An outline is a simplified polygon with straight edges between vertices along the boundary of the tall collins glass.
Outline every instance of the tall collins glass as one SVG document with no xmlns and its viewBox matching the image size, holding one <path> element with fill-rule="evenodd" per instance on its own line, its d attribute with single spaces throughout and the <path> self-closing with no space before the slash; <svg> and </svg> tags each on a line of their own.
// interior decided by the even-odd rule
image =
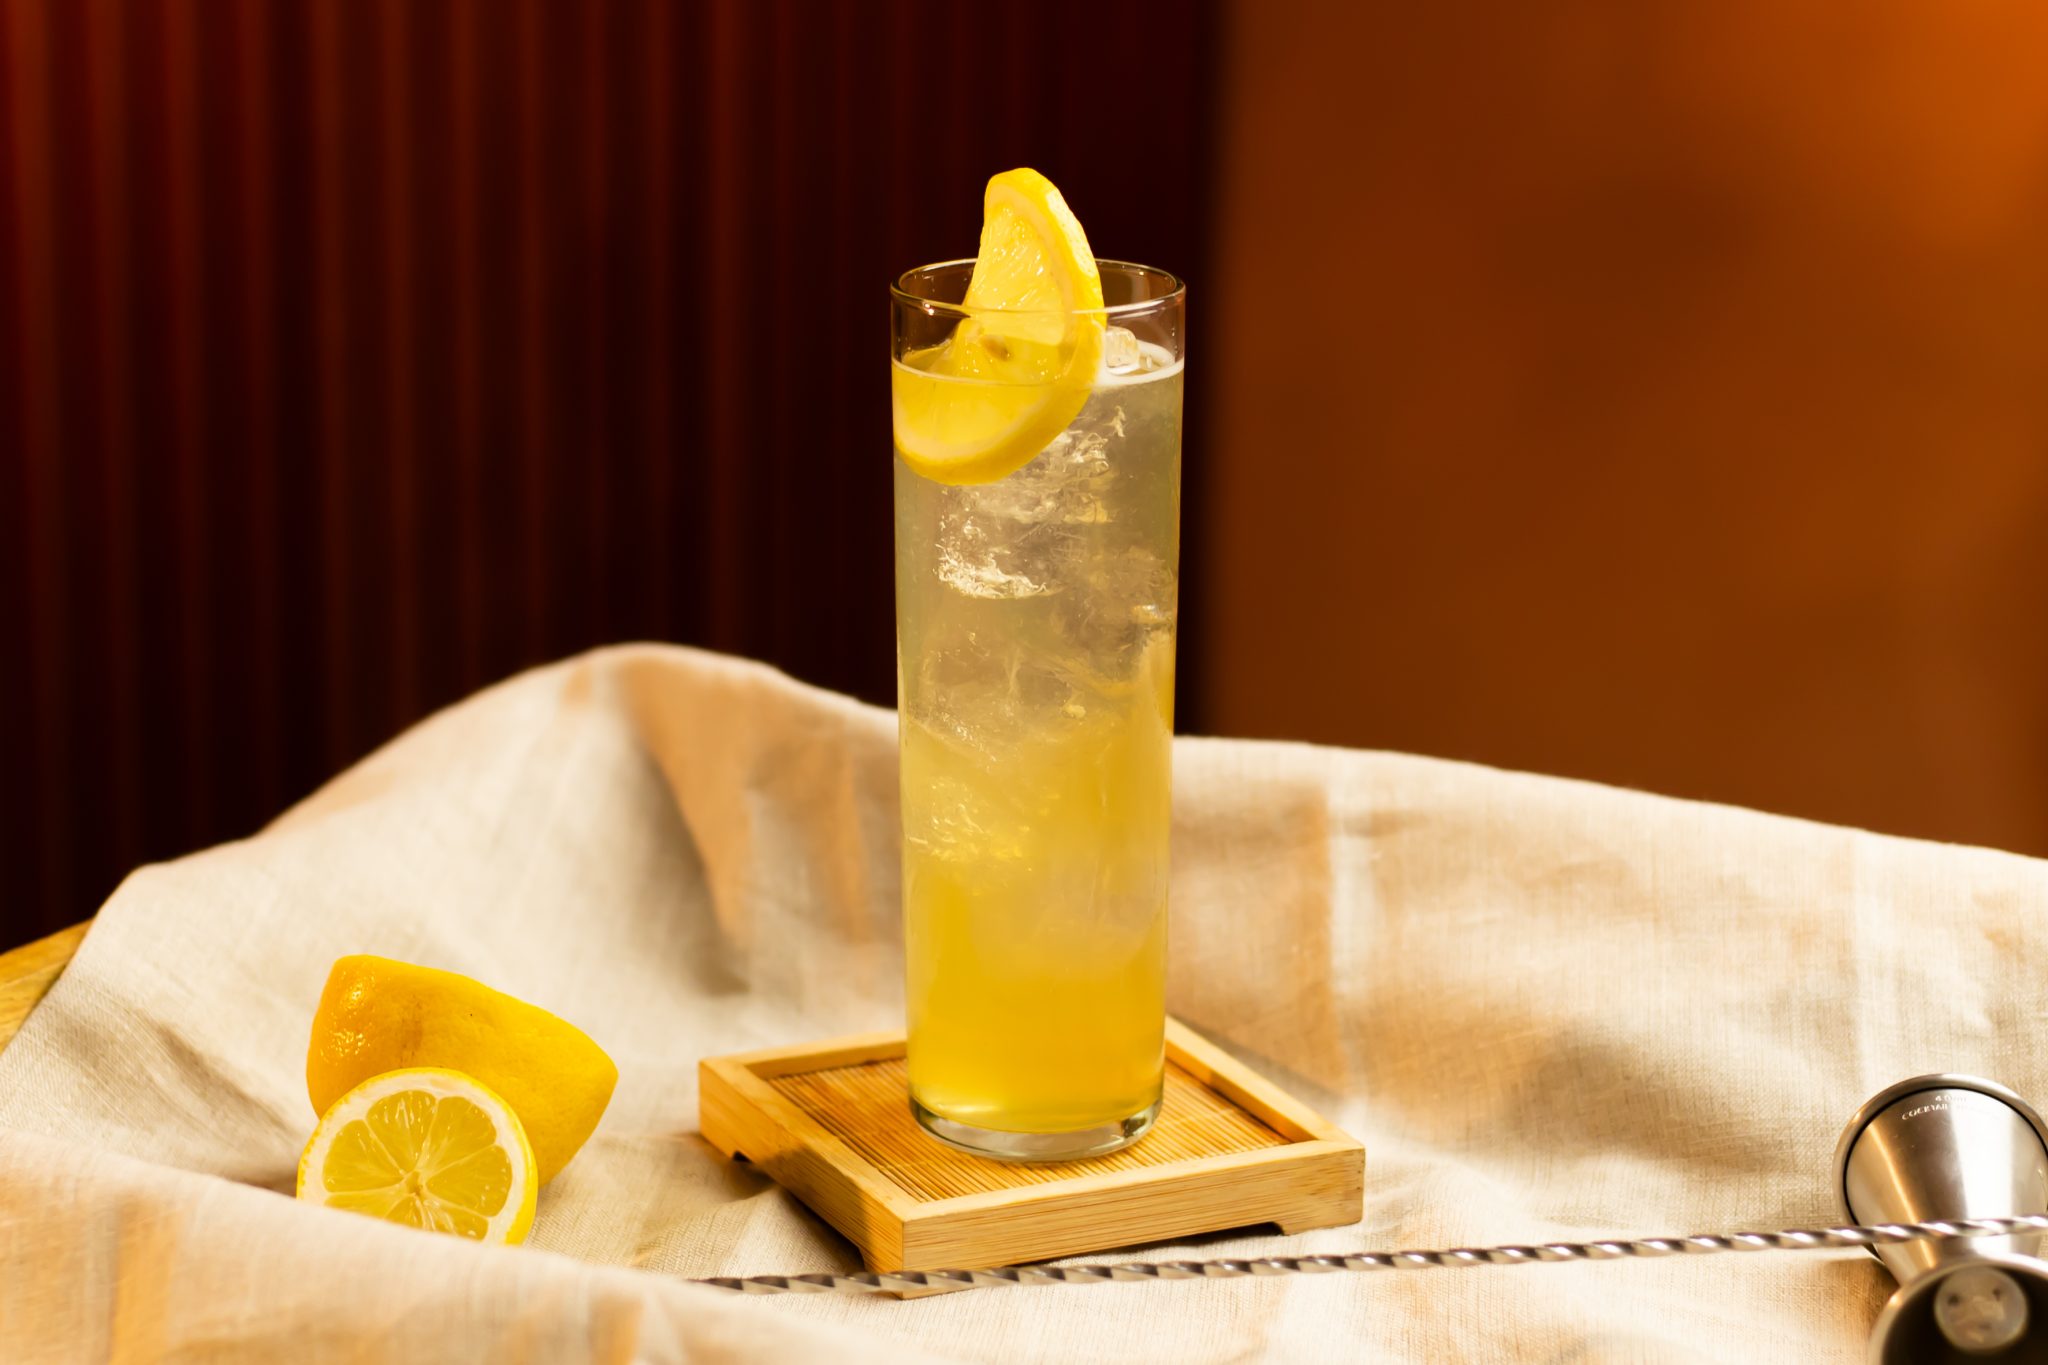
<svg viewBox="0 0 2048 1365">
<path fill-rule="evenodd" d="M 904 895 L 911 1100 L 918 1122 L 943 1141 L 991 1157 L 1044 1161 L 1102 1154 L 1139 1140 L 1157 1117 L 1162 1087 L 1185 291 L 1175 276 L 1145 266 L 1101 261 L 1100 362 L 1078 415 L 1026 464 L 988 483 L 937 483 L 896 458 L 894 477 Z M 975 262 L 959 260 L 908 271 L 891 292 L 899 422 L 906 385 L 981 385 L 986 402 L 1009 401 L 997 379 L 935 373 L 932 360 L 961 326 L 989 324 L 988 311 L 960 306 Z M 1000 356 L 1000 333 L 1029 336 L 1032 319 L 1017 317 L 990 328 L 984 344 Z"/>
</svg>

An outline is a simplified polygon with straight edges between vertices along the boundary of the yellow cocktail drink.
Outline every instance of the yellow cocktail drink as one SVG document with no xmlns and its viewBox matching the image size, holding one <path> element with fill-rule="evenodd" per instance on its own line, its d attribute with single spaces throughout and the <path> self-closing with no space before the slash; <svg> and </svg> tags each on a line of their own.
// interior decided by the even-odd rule
<svg viewBox="0 0 2048 1365">
<path fill-rule="evenodd" d="M 1161 1088 L 1182 370 L 1159 348 L 1136 348 L 1140 359 L 1127 375 L 1104 375 L 1075 422 L 1030 464 L 996 483 L 949 488 L 896 464 L 904 893 L 911 1080 L 914 1097 L 929 1112 L 974 1128 L 1050 1135 L 1120 1125 L 1156 1103 Z"/>
<path fill-rule="evenodd" d="M 1018 170 L 991 181 L 980 259 L 911 271 L 897 286 L 893 375 L 903 888 L 912 1111 L 930 1133 L 981 1154 L 1018 1159 L 1062 1159 L 1109 1151 L 1142 1137 L 1156 1114 L 1162 1088 L 1182 391 L 1183 290 L 1164 272 L 1094 260 L 1072 216 L 1044 177 Z"/>
</svg>

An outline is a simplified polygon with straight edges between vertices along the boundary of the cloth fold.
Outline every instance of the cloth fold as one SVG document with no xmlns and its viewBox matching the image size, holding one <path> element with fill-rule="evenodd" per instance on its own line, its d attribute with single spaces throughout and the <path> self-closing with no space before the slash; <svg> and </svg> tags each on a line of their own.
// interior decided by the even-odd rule
<svg viewBox="0 0 2048 1365">
<path fill-rule="evenodd" d="M 1293 1359 L 1853 1361 L 1890 1282 L 1868 1256 L 1788 1256 L 1271 1280 L 985 1291 L 907 1302 L 846 1298 L 738 1299 L 681 1277 L 856 1268 L 853 1249 L 777 1187 L 720 1159 L 694 1132 L 699 1057 L 900 1024 L 894 717 L 741 661 L 672 647 L 605 649 L 518 677 L 422 723 L 251 838 L 136 873 L 114 894 L 65 975 L 0 1059 L 0 1323 L 12 1359 L 659 1361 L 816 1357 L 1020 1361 Z M 1287 1239 L 1256 1230 L 1129 1253 L 1159 1259 L 1796 1226 L 1838 1221 L 1828 1164 L 1838 1126 L 1870 1091 L 1917 1071 L 1975 1071 L 2040 1097 L 2048 864 L 1443 761 L 1270 743 L 1178 741 L 1169 999 L 1175 1013 L 1363 1139 L 1369 1152 L 1364 1222 Z M 620 1088 L 592 1143 L 543 1194 L 530 1249 L 486 1249 L 297 1205 L 286 1197 L 313 1115 L 302 1078 L 311 1010 L 334 957 L 367 951 L 464 972 L 575 1020 L 620 1063 Z"/>
</svg>

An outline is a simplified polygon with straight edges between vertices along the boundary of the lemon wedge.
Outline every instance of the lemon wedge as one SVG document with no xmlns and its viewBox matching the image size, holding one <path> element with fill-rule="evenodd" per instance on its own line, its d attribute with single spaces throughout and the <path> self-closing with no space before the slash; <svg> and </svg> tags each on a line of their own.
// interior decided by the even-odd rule
<svg viewBox="0 0 2048 1365">
<path fill-rule="evenodd" d="M 1081 226 L 1052 182 L 1034 169 L 1022 168 L 997 174 L 988 182 L 978 257 L 961 305 L 967 314 L 945 343 L 904 356 L 893 368 L 892 393 L 896 448 L 906 465 L 925 478 L 948 484 L 992 483 L 1027 464 L 1071 423 L 1087 400 L 1101 358 L 1105 331 L 1100 273 Z"/>
<path fill-rule="evenodd" d="M 539 1183 L 533 1151 L 515 1113 L 502 1098 L 471 1076 L 443 1068 L 414 1068 L 378 1075 L 349 1091 L 326 1112 L 305 1150 L 298 1170 L 297 1197 L 304 1201 L 488 1243 L 516 1244 L 523 1241 L 534 1219 Z"/>
<path fill-rule="evenodd" d="M 308 1094 L 315 1112 L 326 1112 L 340 1096 L 372 1076 L 409 1067 L 452 1068 L 476 1079 L 511 1102 L 537 1155 L 539 1183 L 550 1181 L 587 1141 L 608 1105 L 619 1073 L 608 1055 L 584 1033 L 551 1013 L 458 974 L 367 955 L 351 955 L 335 961 L 314 1016 L 307 1061 Z"/>
</svg>

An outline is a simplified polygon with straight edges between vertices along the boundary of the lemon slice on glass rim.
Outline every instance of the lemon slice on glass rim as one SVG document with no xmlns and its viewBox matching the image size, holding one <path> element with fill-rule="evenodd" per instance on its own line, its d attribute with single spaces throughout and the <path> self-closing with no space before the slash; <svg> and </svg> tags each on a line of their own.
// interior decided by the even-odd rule
<svg viewBox="0 0 2048 1365">
<path fill-rule="evenodd" d="M 1100 275 L 1082 227 L 1052 182 L 1034 169 L 1022 168 L 995 175 L 987 185 L 979 253 L 959 310 L 964 316 L 946 342 L 903 356 L 892 369 L 892 400 L 896 449 L 909 469 L 946 485 L 994 482 L 1028 463 L 1070 424 L 1086 402 L 1101 360 L 1106 323 Z"/>
<path fill-rule="evenodd" d="M 516 1114 L 504 1100 L 473 1077 L 444 1068 L 410 1068 L 377 1075 L 350 1090 L 327 1111 L 304 1152 L 298 1172 L 297 1197 L 304 1201 L 488 1243 L 516 1244 L 524 1240 L 534 1219 L 539 1183 L 534 1155 Z"/>
</svg>

